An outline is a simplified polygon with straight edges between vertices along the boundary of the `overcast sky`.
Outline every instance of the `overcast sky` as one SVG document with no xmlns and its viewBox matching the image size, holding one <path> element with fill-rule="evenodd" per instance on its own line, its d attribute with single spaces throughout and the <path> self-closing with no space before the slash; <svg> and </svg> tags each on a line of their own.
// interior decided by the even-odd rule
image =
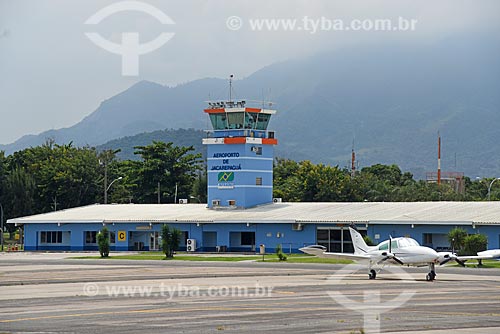
<svg viewBox="0 0 500 334">
<path fill-rule="evenodd" d="M 120 12 L 103 19 L 98 25 L 85 25 L 87 19 L 104 7 L 121 1 L 85 0 L 0 0 L 0 143 L 7 144 L 26 134 L 35 134 L 50 129 L 71 126 L 96 109 L 100 102 L 126 89 L 137 81 L 148 80 L 168 85 L 173 85 L 204 77 L 226 77 L 232 73 L 238 78 L 242 78 L 269 64 L 291 58 L 297 58 L 323 51 L 355 45 L 367 45 L 403 40 L 418 43 L 435 43 L 449 36 L 466 33 L 487 32 L 498 34 L 500 30 L 500 1 L 421 1 L 353 1 L 231 0 L 222 1 L 190 0 L 175 1 L 143 0 L 168 16 L 175 24 L 162 25 L 158 20 L 145 13 L 135 12 Z M 265 18 L 295 19 L 301 23 L 305 16 L 318 21 L 323 17 L 330 20 L 390 19 L 397 23 L 398 17 L 418 20 L 415 31 L 317 31 L 313 33 L 304 28 L 293 31 L 252 31 L 249 20 Z M 112 42 L 120 43 L 123 32 L 138 32 L 142 43 L 151 41 L 163 32 L 175 33 L 173 38 L 155 51 L 139 57 L 139 76 L 123 76 L 121 70 L 121 57 L 99 48 L 85 36 L 85 32 L 96 32 Z M 230 16 L 239 16 L 242 24 L 240 30 L 230 30 L 227 25 Z M 232 29 L 239 22 L 233 20 L 229 23 Z"/>
</svg>

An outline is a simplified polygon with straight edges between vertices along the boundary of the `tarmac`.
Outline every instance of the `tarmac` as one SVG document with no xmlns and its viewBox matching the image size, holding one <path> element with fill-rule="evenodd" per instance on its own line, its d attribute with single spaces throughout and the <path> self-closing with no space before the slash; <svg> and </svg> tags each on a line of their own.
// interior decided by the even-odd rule
<svg viewBox="0 0 500 334">
<path fill-rule="evenodd" d="M 308 333 L 451 333 L 500 333 L 500 269 L 437 267 L 437 279 L 433 282 L 425 281 L 426 268 L 387 267 L 379 273 L 376 280 L 368 280 L 366 269 L 360 266 L 258 262 L 217 262 L 69 259 L 88 254 L 51 253 L 0 253 L 0 333 L 136 333 L 140 332 L 185 333 L 244 333 L 267 332 Z"/>
</svg>

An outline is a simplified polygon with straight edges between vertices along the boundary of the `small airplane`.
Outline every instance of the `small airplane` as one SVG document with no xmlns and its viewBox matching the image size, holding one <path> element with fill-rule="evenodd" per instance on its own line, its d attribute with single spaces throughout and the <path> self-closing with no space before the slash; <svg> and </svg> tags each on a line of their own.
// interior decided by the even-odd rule
<svg viewBox="0 0 500 334">
<path fill-rule="evenodd" d="M 429 266 L 429 272 L 426 276 L 426 281 L 433 281 L 436 277 L 435 268 L 436 264 L 443 265 L 451 261 L 455 261 L 460 265 L 465 267 L 465 261 L 472 259 L 490 259 L 500 257 L 500 249 L 479 252 L 477 256 L 459 256 L 453 252 L 437 252 L 431 248 L 419 245 L 417 241 L 411 238 L 404 237 L 392 238 L 386 240 L 375 246 L 368 246 L 365 242 L 362 236 L 352 224 L 349 228 L 354 250 L 354 254 L 346 253 L 335 253 L 327 252 L 325 247 L 321 245 L 313 245 L 300 248 L 302 252 L 324 258 L 331 258 L 346 259 L 363 262 L 368 262 L 368 271 L 369 279 L 375 279 L 380 269 L 376 271 L 373 267 L 379 265 L 391 264 L 420 267 L 425 266 Z"/>
</svg>

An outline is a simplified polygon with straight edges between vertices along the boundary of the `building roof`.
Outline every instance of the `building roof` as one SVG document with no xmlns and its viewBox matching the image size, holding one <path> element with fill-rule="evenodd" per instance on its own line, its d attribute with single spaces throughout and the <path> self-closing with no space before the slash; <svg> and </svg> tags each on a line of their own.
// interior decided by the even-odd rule
<svg viewBox="0 0 500 334">
<path fill-rule="evenodd" d="M 116 204 L 106 205 L 98 204 L 25 217 L 12 219 L 7 222 L 19 225 L 30 223 L 75 223 L 96 222 L 100 223 L 125 222 L 208 222 L 225 223 L 238 222 L 315 223 L 352 222 L 376 224 L 398 223 L 403 224 L 430 224 L 434 223 L 447 224 L 500 224 L 500 202 L 358 202 L 350 203 L 331 202 L 327 203 L 277 203 L 246 209 L 207 209 L 205 204 Z"/>
</svg>

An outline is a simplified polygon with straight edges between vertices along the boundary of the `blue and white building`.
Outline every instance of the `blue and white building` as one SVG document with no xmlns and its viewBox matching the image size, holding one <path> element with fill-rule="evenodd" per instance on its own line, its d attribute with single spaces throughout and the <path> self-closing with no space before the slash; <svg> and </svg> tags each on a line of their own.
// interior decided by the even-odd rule
<svg viewBox="0 0 500 334">
<path fill-rule="evenodd" d="M 500 202 L 441 202 L 381 203 L 364 202 L 360 203 L 284 203 L 272 197 L 274 147 L 277 143 L 274 133 L 266 129 L 275 110 L 245 107 L 245 101 L 210 103 L 210 107 L 204 111 L 209 115 L 213 128 L 202 142 L 207 145 L 208 204 L 189 204 L 184 199 L 178 204 L 128 204 L 94 205 L 8 220 L 24 230 L 24 249 L 28 251 L 47 250 L 66 250 L 70 251 L 97 250 L 97 233 L 106 225 L 110 233 L 112 251 L 138 250 L 159 250 L 161 225 L 166 224 L 177 228 L 183 232 L 181 250 L 196 251 L 217 251 L 254 252 L 263 244 L 270 253 L 280 244 L 285 251 L 297 252 L 303 245 L 322 244 L 331 252 L 353 252 L 348 228 L 349 224 L 355 223 L 360 231 L 378 242 L 393 236 L 411 236 L 422 244 L 440 250 L 449 249 L 447 234 L 453 227 L 462 227 L 470 233 L 480 233 L 488 236 L 488 248 L 500 248 Z"/>
<path fill-rule="evenodd" d="M 352 252 L 348 226 L 353 221 L 362 232 L 367 234 L 375 241 L 381 241 L 391 236 L 411 236 L 422 244 L 441 250 L 449 248 L 446 234 L 454 227 L 462 227 L 470 233 L 480 233 L 488 236 L 488 248 L 500 248 L 500 202 L 451 202 L 371 203 L 362 202 L 358 203 L 272 203 L 245 209 L 208 209 L 205 204 L 127 204 L 105 205 L 99 204 L 15 219 L 8 221 L 24 228 L 25 250 L 97 250 L 96 233 L 106 225 L 111 232 L 111 250 L 150 250 L 159 249 L 159 238 L 162 223 L 181 229 L 184 235 L 182 249 L 186 250 L 186 240 L 195 240 L 195 251 L 213 251 L 218 250 L 254 252 L 263 243 L 268 251 L 272 251 L 280 243 L 286 251 L 297 252 L 300 247 L 310 244 L 322 244 L 332 251 Z"/>
</svg>

